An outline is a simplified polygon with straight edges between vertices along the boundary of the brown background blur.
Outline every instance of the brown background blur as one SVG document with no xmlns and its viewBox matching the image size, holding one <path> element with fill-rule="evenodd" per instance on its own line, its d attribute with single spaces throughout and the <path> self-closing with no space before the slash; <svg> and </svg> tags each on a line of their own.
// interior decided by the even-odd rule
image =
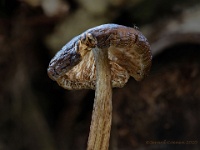
<svg viewBox="0 0 200 150">
<path fill-rule="evenodd" d="M 50 60 L 58 50 L 72 38 L 89 28 L 106 23 L 115 23 L 133 27 L 138 26 L 139 28 L 148 39 L 151 45 L 153 57 L 153 65 L 149 75 L 144 81 L 136 82 L 132 77 L 124 88 L 113 90 L 113 119 L 110 146 L 110 150 L 196 150 L 200 149 L 200 4 L 199 0 L 17 0 L 0 0 L 0 150 L 82 150 L 86 149 L 94 97 L 94 91 L 90 90 L 70 91 L 65 90 L 58 86 L 56 82 L 50 80 L 46 72 Z"/>
</svg>

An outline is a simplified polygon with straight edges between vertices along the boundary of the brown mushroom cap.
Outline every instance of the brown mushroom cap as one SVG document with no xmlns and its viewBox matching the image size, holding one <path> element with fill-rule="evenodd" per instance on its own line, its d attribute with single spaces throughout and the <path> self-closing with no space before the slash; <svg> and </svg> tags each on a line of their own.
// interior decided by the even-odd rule
<svg viewBox="0 0 200 150">
<path fill-rule="evenodd" d="M 111 69 L 112 87 L 123 87 L 128 80 L 130 75 L 138 81 L 143 79 L 148 73 L 150 69 L 151 65 L 152 56 L 151 55 L 150 46 L 147 40 L 141 32 L 136 29 L 115 24 L 106 24 L 89 29 L 80 35 L 74 38 L 61 49 L 50 62 L 48 70 L 48 75 L 54 80 L 56 80 L 59 85 L 66 89 L 95 89 L 96 79 L 96 72 L 94 59 L 93 52 L 90 50 L 95 47 L 108 50 L 108 58 L 110 63 Z"/>
</svg>

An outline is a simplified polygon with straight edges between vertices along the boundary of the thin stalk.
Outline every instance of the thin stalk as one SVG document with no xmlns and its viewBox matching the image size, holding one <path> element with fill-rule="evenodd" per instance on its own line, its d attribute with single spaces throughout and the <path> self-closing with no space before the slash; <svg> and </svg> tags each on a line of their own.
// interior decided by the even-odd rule
<svg viewBox="0 0 200 150">
<path fill-rule="evenodd" d="M 87 150 L 108 150 L 111 126 L 112 114 L 112 96 L 111 77 L 111 73 L 110 66 L 108 58 L 108 53 L 107 49 L 103 49 L 95 48 L 93 50 L 95 60 L 96 68 L 96 83 L 95 96 L 91 123 L 89 136 L 88 141 L 88 145 Z"/>
</svg>

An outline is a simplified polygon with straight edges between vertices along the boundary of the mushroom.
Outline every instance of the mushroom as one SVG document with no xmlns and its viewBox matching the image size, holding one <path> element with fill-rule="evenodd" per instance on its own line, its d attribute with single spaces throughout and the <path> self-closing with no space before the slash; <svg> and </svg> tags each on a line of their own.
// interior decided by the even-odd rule
<svg viewBox="0 0 200 150">
<path fill-rule="evenodd" d="M 69 90 L 90 89 L 95 89 L 95 97 L 89 136 L 88 141 L 87 150 L 107 150 L 109 146 L 109 142 L 112 116 L 112 87 L 123 87 L 127 82 L 130 76 L 134 77 L 138 81 L 142 80 L 148 73 L 150 69 L 152 57 L 151 55 L 150 46 L 146 38 L 142 34 L 142 33 L 135 28 L 133 28 L 115 24 L 105 24 L 90 29 L 79 35 L 74 38 L 63 47 L 54 57 L 51 61 L 48 68 L 48 74 L 50 78 L 56 81 L 62 87 Z"/>
</svg>

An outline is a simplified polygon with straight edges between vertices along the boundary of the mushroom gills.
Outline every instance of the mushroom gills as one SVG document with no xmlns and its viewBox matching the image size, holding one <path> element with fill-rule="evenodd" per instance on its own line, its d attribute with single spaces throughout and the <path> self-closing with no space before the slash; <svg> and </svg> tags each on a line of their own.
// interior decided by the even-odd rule
<svg viewBox="0 0 200 150">
<path fill-rule="evenodd" d="M 96 81 L 96 67 L 94 61 L 94 57 L 92 51 L 87 51 L 87 54 L 86 52 L 83 58 L 82 56 L 82 61 L 71 69 L 71 70 L 66 73 L 58 79 L 57 80 L 58 84 L 64 88 L 70 90 L 89 89 L 95 89 Z M 110 53 L 109 56 L 109 61 L 111 68 L 111 81 L 112 87 L 122 87 L 125 85 L 129 78 L 130 77 L 127 70 L 122 67 L 115 62 L 110 60 L 114 58 L 115 57 L 110 57 Z"/>
</svg>

